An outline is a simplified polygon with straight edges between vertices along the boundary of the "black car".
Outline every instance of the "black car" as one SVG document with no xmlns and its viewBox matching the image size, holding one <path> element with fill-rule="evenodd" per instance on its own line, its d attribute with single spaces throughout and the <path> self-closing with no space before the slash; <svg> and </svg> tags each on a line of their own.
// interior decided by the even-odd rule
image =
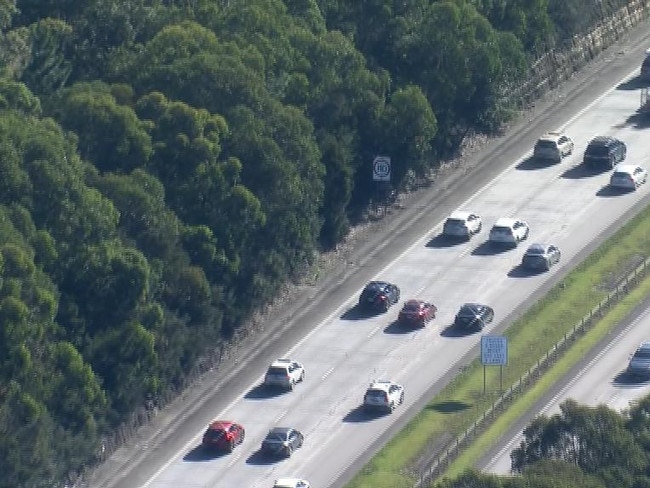
<svg viewBox="0 0 650 488">
<path fill-rule="evenodd" d="M 262 443 L 262 452 L 273 455 L 289 457 L 292 455 L 293 451 L 301 447 L 305 438 L 302 433 L 295 429 L 287 427 L 278 427 L 270 430 Z"/>
<path fill-rule="evenodd" d="M 454 322 L 455 326 L 467 329 L 475 329 L 482 330 L 485 326 L 493 321 L 494 317 L 494 310 L 490 307 L 486 305 L 475 303 L 464 303 L 456 315 Z"/>
<path fill-rule="evenodd" d="M 583 162 L 587 167 L 594 169 L 611 169 L 626 158 L 626 144 L 622 141 L 616 138 L 609 136 L 597 136 L 590 141 L 584 153 Z"/>
<path fill-rule="evenodd" d="M 390 307 L 392 305 L 398 302 L 400 297 L 400 288 L 394 284 L 382 281 L 371 281 L 366 285 L 359 298 L 359 307 L 363 309 L 371 309 L 383 312 L 387 311 Z"/>
<path fill-rule="evenodd" d="M 537 243 L 530 246 L 522 257 L 522 267 L 532 271 L 548 271 L 552 266 L 560 261 L 561 253 L 557 246 L 549 244 L 541 244 Z"/>
</svg>

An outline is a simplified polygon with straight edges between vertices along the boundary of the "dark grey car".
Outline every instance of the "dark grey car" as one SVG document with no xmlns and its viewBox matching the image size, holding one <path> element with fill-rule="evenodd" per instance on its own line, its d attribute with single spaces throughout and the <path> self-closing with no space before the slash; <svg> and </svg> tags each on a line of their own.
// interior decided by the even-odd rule
<svg viewBox="0 0 650 488">
<path fill-rule="evenodd" d="M 626 158 L 626 144 L 622 141 L 616 138 L 609 136 L 597 136 L 590 141 L 584 153 L 583 162 L 587 167 L 594 169 L 611 169 Z"/>
<path fill-rule="evenodd" d="M 494 317 L 494 310 L 489 306 L 477 303 L 464 303 L 456 315 L 454 322 L 455 326 L 466 329 L 475 329 L 482 330 L 485 326 L 493 321 Z"/>
<path fill-rule="evenodd" d="M 290 457 L 294 451 L 302 446 L 304 439 L 304 437 L 302 433 L 295 429 L 287 427 L 277 427 L 270 430 L 262 443 L 262 452 L 272 455 Z"/>
<path fill-rule="evenodd" d="M 383 281 L 371 281 L 366 285 L 359 298 L 359 306 L 361 309 L 372 310 L 382 312 L 386 312 L 391 306 L 399 301 L 400 297 L 400 290 L 397 285 Z"/>
</svg>

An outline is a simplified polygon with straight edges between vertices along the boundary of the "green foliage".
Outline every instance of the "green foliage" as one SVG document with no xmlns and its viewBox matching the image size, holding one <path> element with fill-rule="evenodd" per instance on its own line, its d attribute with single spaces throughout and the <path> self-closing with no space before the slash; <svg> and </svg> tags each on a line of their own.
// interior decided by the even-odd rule
<svg viewBox="0 0 650 488">
<path fill-rule="evenodd" d="M 526 71 L 527 60 L 544 48 L 582 31 L 625 1 L 610 0 L 597 13 L 586 0 L 548 1 L 455 0 L 445 1 L 238 0 L 233 2 L 156 0 L 0 0 L 0 397 L 0 487 L 54 486 L 70 471 L 92 461 L 100 439 L 147 400 L 182 384 L 199 357 L 225 344 L 253 312 L 273 298 L 286 281 L 299 277 L 312 265 L 317 251 L 338 245 L 375 193 L 369 164 L 378 153 L 393 157 L 393 186 L 399 188 L 408 174 L 424 175 L 439 164 L 440 156 L 454 152 L 469 132 L 498 130 L 508 117 L 507 93 Z M 576 486 L 598 486 L 591 474 L 613 484 L 643 486 L 644 458 L 633 445 L 650 446 L 642 404 L 623 421 L 602 412 L 600 418 L 616 435 L 600 457 L 580 459 L 585 473 L 560 466 Z M 521 457 L 529 486 L 543 486 L 539 463 L 529 466 L 539 453 L 532 448 Z M 580 409 L 568 409 L 583 425 L 585 442 L 597 443 L 599 430 Z M 472 473 L 465 477 L 466 486 L 500 486 L 501 480 Z M 537 423 L 530 441 L 552 427 L 566 435 L 566 421 L 559 426 Z M 626 471 L 619 470 L 617 449 L 626 453 Z M 634 423 L 632 439 L 624 430 Z"/>
</svg>

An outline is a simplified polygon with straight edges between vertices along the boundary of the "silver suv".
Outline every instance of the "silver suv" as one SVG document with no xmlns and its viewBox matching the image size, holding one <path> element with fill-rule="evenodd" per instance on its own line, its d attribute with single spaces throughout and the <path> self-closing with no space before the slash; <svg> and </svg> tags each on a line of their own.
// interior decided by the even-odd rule
<svg viewBox="0 0 650 488">
<path fill-rule="evenodd" d="M 569 137 L 562 133 L 558 132 L 548 132 L 541 136 L 535 145 L 533 155 L 536 160 L 547 161 L 554 163 L 559 163 L 565 157 L 573 153 L 574 147 L 574 143 Z"/>
<path fill-rule="evenodd" d="M 370 384 L 364 396 L 364 409 L 367 411 L 374 411 L 378 410 L 390 413 L 399 405 L 403 404 L 404 398 L 404 390 L 403 386 L 389 380 L 376 380 Z"/>
<path fill-rule="evenodd" d="M 271 364 L 268 369 L 265 376 L 264 383 L 265 386 L 274 386 L 286 388 L 293 390 L 296 384 L 303 381 L 305 376 L 305 370 L 302 364 L 296 361 L 289 359 L 278 359 Z"/>
</svg>

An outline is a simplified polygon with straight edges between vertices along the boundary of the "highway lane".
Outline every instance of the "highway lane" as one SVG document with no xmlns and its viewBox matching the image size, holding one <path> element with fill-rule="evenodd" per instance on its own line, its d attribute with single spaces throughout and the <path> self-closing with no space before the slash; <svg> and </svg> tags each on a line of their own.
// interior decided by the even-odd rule
<svg viewBox="0 0 650 488">
<path fill-rule="evenodd" d="M 650 394 L 650 382 L 644 382 L 628 377 L 625 372 L 630 356 L 641 342 L 650 340 L 650 299 L 647 299 L 640 310 L 636 310 L 626 321 L 625 326 L 601 349 L 596 352 L 591 359 L 580 367 L 577 371 L 573 371 L 565 377 L 557 392 L 536 411 L 536 415 L 552 415 L 560 412 L 560 404 L 570 398 L 581 404 L 590 406 L 605 405 L 620 411 L 629 407 L 630 403 Z M 523 439 L 522 430 L 512 431 L 478 462 L 476 467 L 485 472 L 504 475 L 510 473 L 510 453 Z"/>
<path fill-rule="evenodd" d="M 186 444 L 152 476 L 130 479 L 131 486 L 156 487 L 270 487 L 274 478 L 291 475 L 306 477 L 315 486 L 337 486 L 338 478 L 360 455 L 408 412 L 408 407 L 425 394 L 451 370 L 458 367 L 457 361 L 473 351 L 480 339 L 480 334 L 459 337 L 449 334 L 447 328 L 461 302 L 473 300 L 489 303 L 497 312 L 496 321 L 485 332 L 497 330 L 509 312 L 531 296 L 562 267 L 542 276 L 518 278 L 508 276 L 519 261 L 525 245 L 516 250 L 494 253 L 483 244 L 492 223 L 501 216 L 518 216 L 528 221 L 531 227 L 531 241 L 552 241 L 561 247 L 565 264 L 649 195 L 646 187 L 633 194 L 612 195 L 605 189 L 610 174 L 586 175 L 577 167 L 587 142 L 595 134 L 616 134 L 628 143 L 628 161 L 650 161 L 650 148 L 642 142 L 648 136 L 626 122 L 638 106 L 638 93 L 632 90 L 613 90 L 566 125 L 566 131 L 576 142 L 575 154 L 559 165 L 533 169 L 523 158 L 467 201 L 462 207 L 478 211 L 484 218 L 484 231 L 468 243 L 449 247 L 435 238 L 441 226 L 429 229 L 395 261 L 387 264 L 376 276 L 397 283 L 402 289 L 402 298 L 421 297 L 431 299 L 439 308 L 439 317 L 424 330 L 406 333 L 393 326 L 399 307 L 393 308 L 385 315 L 360 319 L 350 312 L 358 294 L 351 296 L 286 355 L 304 362 L 308 379 L 293 392 L 270 397 L 256 388 L 262 376 L 226 408 L 214 413 L 214 417 L 231 419 L 243 423 L 247 430 L 246 441 L 231 455 L 208 459 L 196 450 L 202 432 L 189 433 Z M 406 388 L 406 404 L 391 416 L 369 419 L 357 409 L 368 382 L 374 378 L 389 378 L 403 383 Z M 306 436 L 305 446 L 287 460 L 272 462 L 259 456 L 257 450 L 267 429 L 277 425 L 289 425 L 302 430 Z"/>
</svg>

